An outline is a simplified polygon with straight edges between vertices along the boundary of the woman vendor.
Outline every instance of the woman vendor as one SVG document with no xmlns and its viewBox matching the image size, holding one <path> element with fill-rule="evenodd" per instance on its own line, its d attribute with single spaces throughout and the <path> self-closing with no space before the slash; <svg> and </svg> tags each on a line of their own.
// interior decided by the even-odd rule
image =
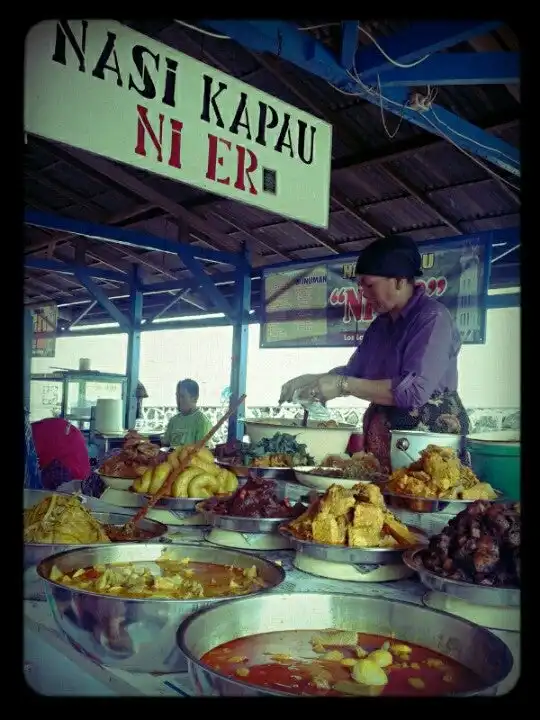
<svg viewBox="0 0 540 720">
<path fill-rule="evenodd" d="M 435 299 L 426 295 L 423 288 L 415 285 L 415 278 L 422 276 L 420 253 L 415 243 L 406 237 L 395 236 L 373 242 L 361 253 L 356 266 L 356 276 L 364 297 L 371 303 L 377 316 L 365 333 L 362 342 L 345 366 L 320 375 L 304 375 L 288 381 L 282 388 L 280 402 L 292 402 L 293 396 L 325 402 L 340 396 L 354 396 L 370 403 L 363 417 L 364 451 L 373 453 L 385 469 L 390 470 L 390 429 L 409 430 L 414 429 L 439 433 L 467 434 L 469 430 L 468 416 L 457 392 L 458 382 L 457 359 L 461 344 L 459 332 L 447 308 Z"/>
</svg>

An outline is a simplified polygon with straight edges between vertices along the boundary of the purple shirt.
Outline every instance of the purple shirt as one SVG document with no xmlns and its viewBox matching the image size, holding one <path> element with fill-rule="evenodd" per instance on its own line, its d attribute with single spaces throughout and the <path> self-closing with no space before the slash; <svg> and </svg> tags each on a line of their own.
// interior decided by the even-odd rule
<svg viewBox="0 0 540 720">
<path fill-rule="evenodd" d="M 371 380 L 391 379 L 395 406 L 401 408 L 418 408 L 423 406 L 436 391 L 456 391 L 458 378 L 457 371 L 457 356 L 461 346 L 460 334 L 447 308 L 436 300 L 427 296 L 422 288 L 417 287 L 412 297 L 395 320 L 387 313 L 377 316 L 364 335 L 362 343 L 356 350 L 341 373 L 353 377 Z"/>
</svg>

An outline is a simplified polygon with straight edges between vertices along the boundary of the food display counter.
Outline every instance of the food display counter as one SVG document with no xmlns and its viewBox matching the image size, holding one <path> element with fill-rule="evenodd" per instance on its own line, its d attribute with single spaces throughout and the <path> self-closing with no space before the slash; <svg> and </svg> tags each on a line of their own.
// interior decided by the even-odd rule
<svg viewBox="0 0 540 720">
<path fill-rule="evenodd" d="M 195 694 L 187 673 L 162 674 L 164 675 L 132 673 L 100 666 L 78 652 L 64 639 L 53 618 L 48 603 L 44 601 L 25 600 L 25 677 L 30 687 L 41 694 L 52 695 L 74 695 L 160 696 L 187 697 Z M 294 553 L 291 549 L 258 554 L 281 563 L 286 572 L 286 581 L 272 592 L 285 593 L 290 592 L 349 593 L 354 595 L 390 599 L 412 603 L 421 604 L 427 589 L 416 579 L 406 579 L 395 582 L 381 583 L 359 583 L 330 580 L 309 575 L 296 569 L 292 564 Z M 519 676 L 520 650 L 520 637 L 518 632 L 493 631 L 510 647 L 514 657 L 514 667 L 511 674 L 498 689 L 498 694 L 504 694 L 513 688 Z M 206 529 L 191 528 L 182 530 L 174 529 L 174 542 L 205 543 Z"/>
</svg>

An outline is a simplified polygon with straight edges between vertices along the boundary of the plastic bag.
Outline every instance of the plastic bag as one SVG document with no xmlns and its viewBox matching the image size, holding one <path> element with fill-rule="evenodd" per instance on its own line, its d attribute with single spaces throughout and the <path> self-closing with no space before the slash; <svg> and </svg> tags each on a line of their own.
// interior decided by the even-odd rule
<svg viewBox="0 0 540 720">
<path fill-rule="evenodd" d="M 301 405 L 308 413 L 308 420 L 318 422 L 326 422 L 332 419 L 330 412 L 320 401 L 309 399 L 301 397 L 300 393 L 297 389 L 293 396 L 293 401 Z"/>
</svg>

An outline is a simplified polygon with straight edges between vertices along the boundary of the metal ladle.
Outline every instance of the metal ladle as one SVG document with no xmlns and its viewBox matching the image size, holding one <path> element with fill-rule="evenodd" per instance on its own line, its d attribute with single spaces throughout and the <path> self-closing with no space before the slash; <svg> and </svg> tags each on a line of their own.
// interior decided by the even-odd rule
<svg viewBox="0 0 540 720">
<path fill-rule="evenodd" d="M 415 463 L 415 459 L 409 454 L 408 450 L 410 446 L 409 441 L 405 438 L 399 438 L 396 442 L 396 449 L 404 453 L 411 461 L 411 463 Z"/>
</svg>

